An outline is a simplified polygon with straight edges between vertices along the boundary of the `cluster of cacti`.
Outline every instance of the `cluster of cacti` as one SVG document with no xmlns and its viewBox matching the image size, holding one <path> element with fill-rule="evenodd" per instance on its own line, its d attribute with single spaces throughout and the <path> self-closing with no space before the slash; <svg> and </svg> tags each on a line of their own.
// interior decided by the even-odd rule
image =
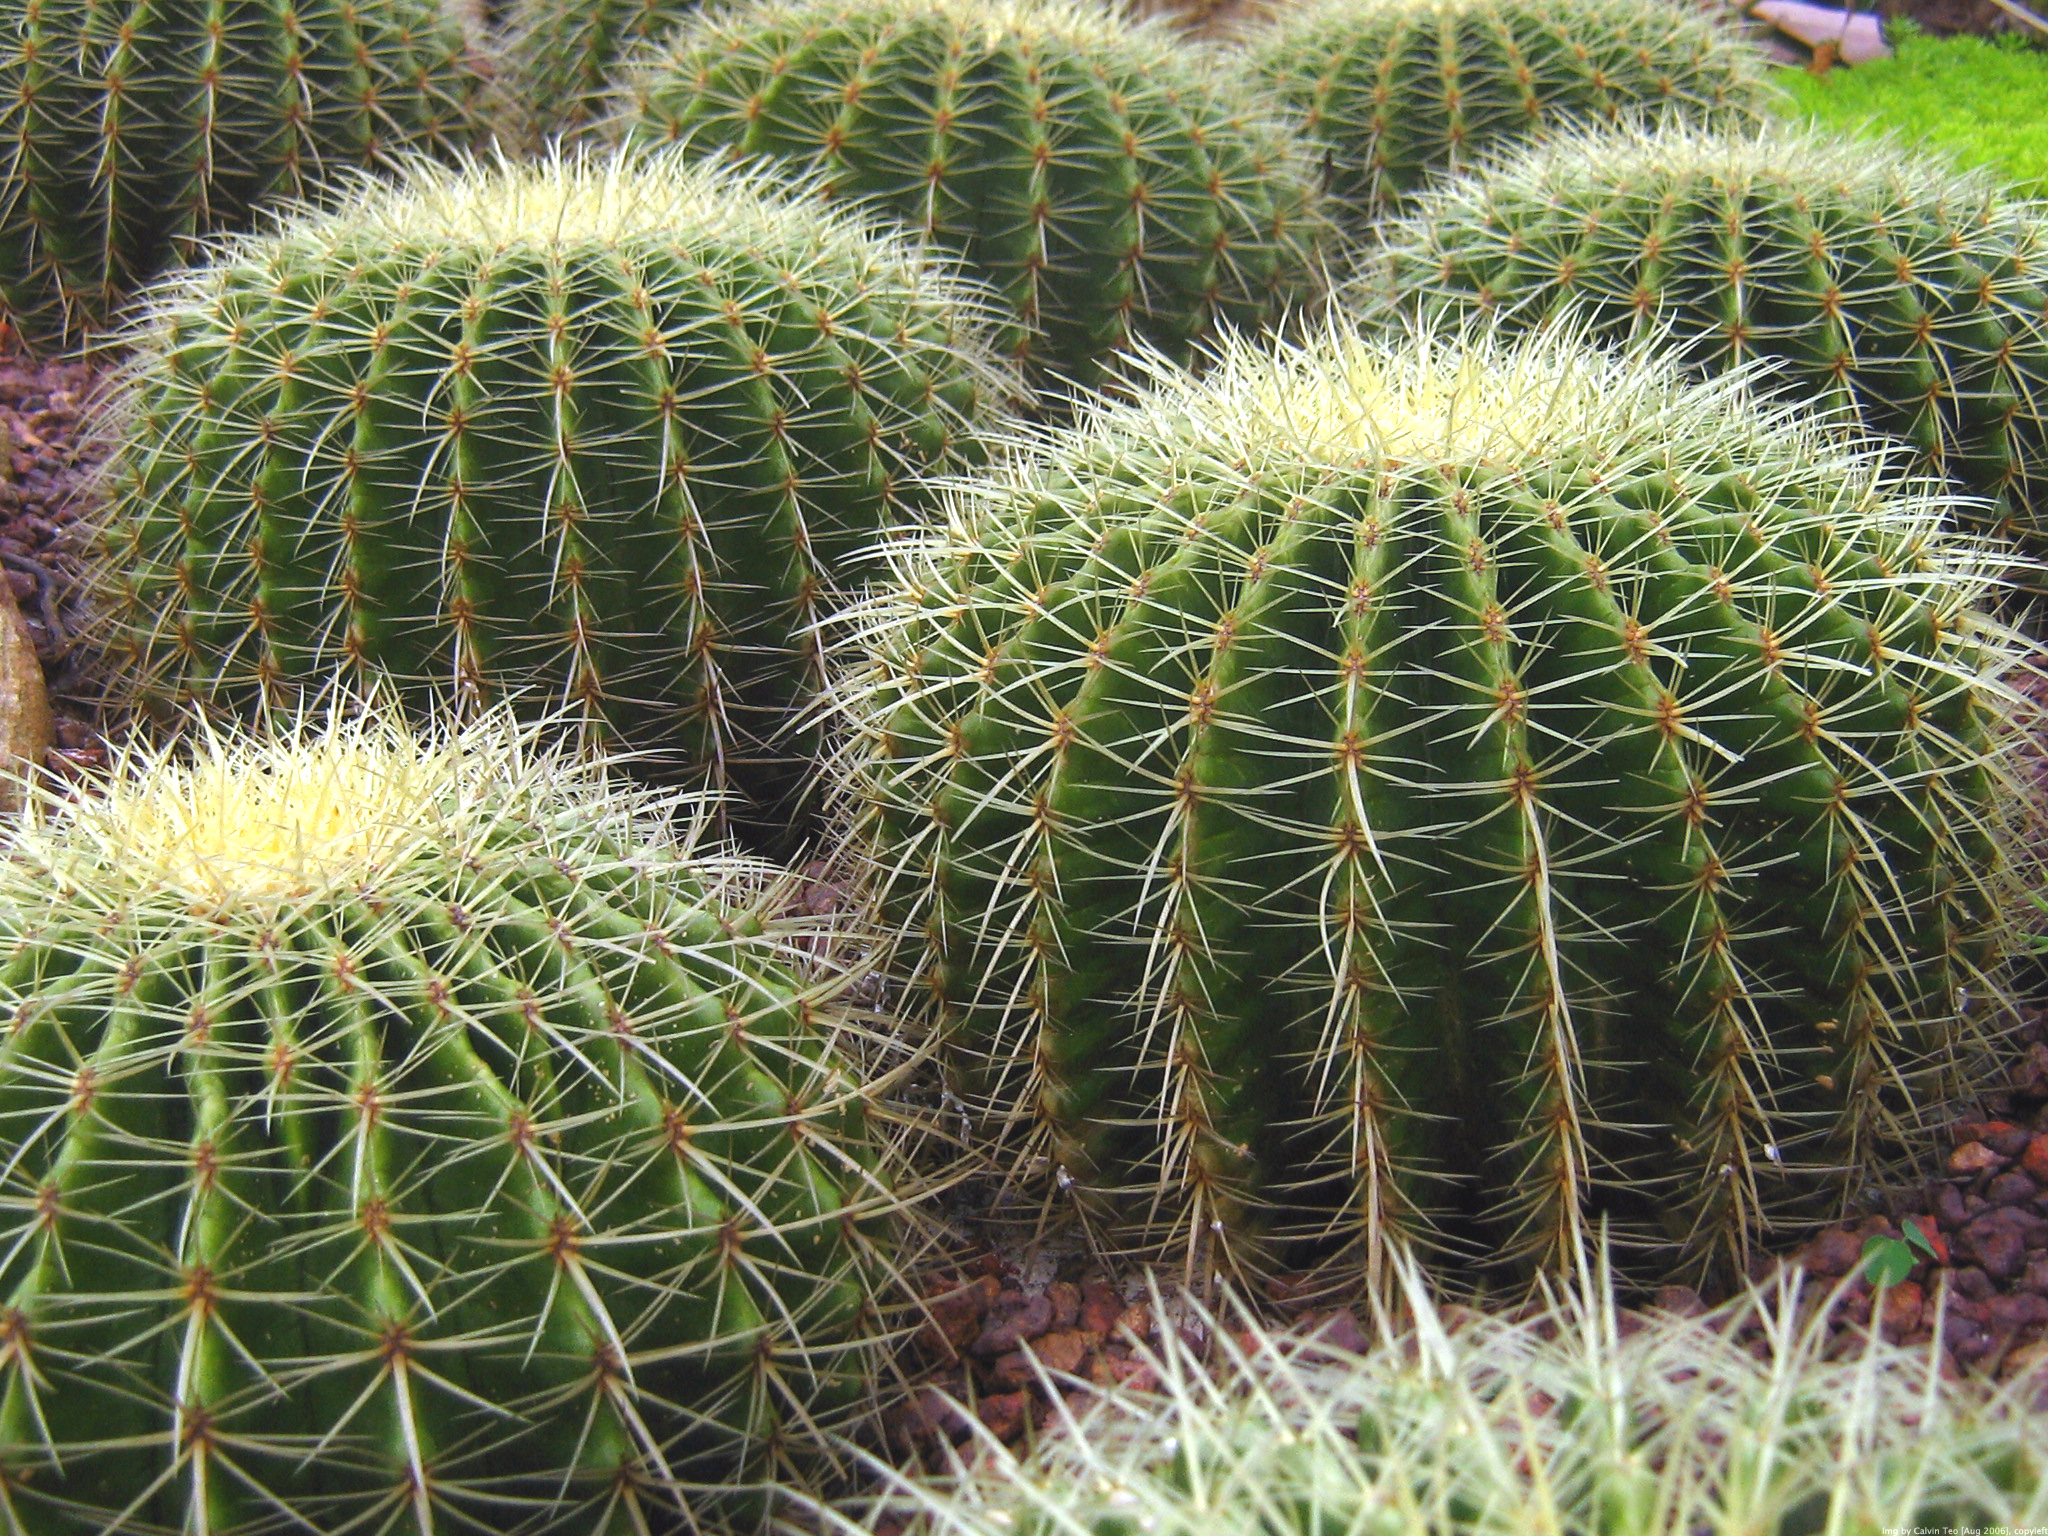
<svg viewBox="0 0 2048 1536">
<path fill-rule="evenodd" d="M 516 0 L 505 21 L 504 54 L 510 98 L 531 128 L 545 134 L 573 133 L 586 127 L 604 111 L 613 68 L 638 46 L 657 40 L 695 7 L 695 0 L 583 0 L 566 6 L 557 0 Z"/>
<path fill-rule="evenodd" d="M 408 151 L 444 151 L 470 142 L 479 131 L 482 73 L 465 26 L 437 0 L 281 0 L 274 4 L 142 4 L 135 0 L 8 0 L 0 9 L 0 302 L 0 320 L 31 341 L 70 337 L 108 320 L 117 301 L 198 237 L 244 224 L 263 200 L 301 196 L 342 170 L 389 165 Z"/>
<path fill-rule="evenodd" d="M 660 154 L 473 167 L 373 189 L 245 244 L 160 291 L 121 400 L 99 577 L 124 691 L 156 702 L 273 700 L 344 675 L 388 685 L 416 710 L 516 695 L 535 708 L 568 708 L 609 737 L 664 755 L 703 781 L 772 801 L 794 749 L 774 735 L 817 682 L 819 616 L 866 571 L 870 546 L 929 496 L 919 478 L 962 462 L 972 422 L 1002 378 L 981 342 L 974 296 L 851 219 L 797 204 L 754 175 Z"/>
<path fill-rule="evenodd" d="M 885 903 L 984 1135 L 1040 1152 L 1112 1249 L 1246 1275 L 1323 1265 L 1342 1282 L 1376 1270 L 1392 1238 L 1556 1265 L 1604 1218 L 1661 1265 L 1737 1267 L 1762 1234 L 1833 1199 L 1954 1066 L 1962 986 L 1978 986 L 2006 919 L 2000 672 L 2013 658 L 1970 607 L 1989 580 L 1981 548 L 1938 528 L 1950 501 L 1739 397 L 1561 343 L 1377 342 L 1338 326 L 1298 351 L 1232 347 L 1200 382 L 1170 375 L 967 491 L 862 626 L 863 664 L 846 675 L 848 784 Z"/>
<path fill-rule="evenodd" d="M 1308 133 L 1324 151 L 1334 197 L 1354 220 L 1370 219 L 1440 175 L 1465 169 L 1501 149 L 1587 121 L 1612 123 L 1646 111 L 1690 116 L 1761 116 L 1770 95 L 1761 51 L 1696 8 L 1669 0 L 1313 0 L 1281 9 L 1246 38 L 1251 65 L 1305 120 Z"/>
<path fill-rule="evenodd" d="M 849 976 L 799 952 L 802 924 L 762 920 L 763 871 L 680 841 L 656 804 L 529 746 L 499 718 L 437 740 L 346 722 L 272 744 L 214 738 L 188 761 L 132 756 L 90 794 L 9 831 L 1 870 L 0 1182 L 9 1214 L 0 1256 L 0 1489 L 12 1531 L 496 1530 L 577 1536 L 676 1529 L 791 1449 L 791 1435 L 862 1401 L 893 1197 L 867 1123 L 871 1092 L 841 1050 L 855 1019 L 840 999 Z"/>
<path fill-rule="evenodd" d="M 1651 132 L 1570 136 L 1523 153 L 1482 175 L 1435 188 L 1386 234 L 1386 249 L 1367 285 L 1371 297 L 1440 314 L 1484 310 L 1506 325 L 1532 326 L 1568 314 L 1604 340 L 1649 340 L 1710 371 L 1768 359 L 1770 386 L 1795 391 L 1815 415 L 1842 414 L 1862 427 L 1910 442 L 1928 468 L 1993 501 L 1993 519 L 2030 538 L 2048 510 L 2048 219 L 2037 206 L 2003 198 L 1994 182 L 1894 148 L 1781 127 L 1726 134 L 1669 126 Z"/>
<path fill-rule="evenodd" d="M 1318 219 L 1309 157 L 1229 67 L 1156 23 L 1135 23 L 1077 0 L 770 0 L 703 11 L 628 72 L 622 126 L 633 143 L 671 142 L 815 179 L 828 197 L 883 209 L 995 287 L 1011 311 L 1003 346 L 1048 375 L 1094 384 L 1114 350 L 1139 341 L 1178 357 L 1220 325 L 1257 325 L 1307 294 Z"/>
<path fill-rule="evenodd" d="M 1894 1525 L 2027 1527 L 2048 1519 L 2048 1453 L 2021 1393 L 1998 1396 L 1939 1378 L 1926 1359 L 1867 1340 L 1853 1343 L 1811 1323 L 1816 1297 L 1780 1286 L 1702 1318 L 1621 1307 L 1589 1285 L 1510 1314 L 1439 1309 L 1411 1271 L 1401 1317 L 1378 1316 L 1346 1348 L 1331 1329 L 1273 1329 L 1236 1307 L 1220 1316 L 1181 1297 L 1155 1297 L 1184 1320 L 1141 1354 L 1153 1387 L 1082 1398 L 1018 1452 L 977 1430 L 972 1459 L 938 1482 L 892 1474 L 884 1492 L 835 1512 L 831 1536 L 865 1536 L 892 1519 L 911 1536 L 1491 1536 L 1540 1531 L 1630 1536 L 1672 1532 L 1878 1531 Z"/>
</svg>

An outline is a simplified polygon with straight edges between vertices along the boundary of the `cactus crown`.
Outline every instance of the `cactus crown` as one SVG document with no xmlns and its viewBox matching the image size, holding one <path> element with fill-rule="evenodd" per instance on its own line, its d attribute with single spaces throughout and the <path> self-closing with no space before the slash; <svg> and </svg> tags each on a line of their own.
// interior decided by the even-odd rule
<svg viewBox="0 0 2048 1536">
<path fill-rule="evenodd" d="M 381 1528 L 420 1535 L 489 1520 L 523 1535 L 620 1536 L 706 1520 L 771 1462 L 791 1477 L 825 1448 L 806 1437 L 863 1406 L 899 1200 L 866 1108 L 888 1065 L 865 1082 L 847 1049 L 865 1036 L 829 924 L 772 916 L 782 897 L 772 871 L 699 843 L 703 820 L 683 797 L 623 788 L 495 712 L 457 729 L 419 735 L 353 714 L 265 740 L 203 733 L 185 756 L 131 747 L 82 799 L 43 794 L 42 816 L 9 831 L 0 865 L 0 1113 L 6 1217 L 0 1276 L 0 1474 L 25 1527 L 44 1532 Z"/>
<path fill-rule="evenodd" d="M 421 166 L 399 187 L 358 182 L 330 206 L 228 244 L 214 263 L 165 281 L 133 333 L 135 352 L 106 429 L 123 446 L 107 463 L 97 582 L 121 686 L 148 706 L 291 700 L 337 671 L 424 708 L 520 695 L 533 709 L 572 706 L 593 734 L 668 754 L 666 769 L 773 802 L 804 748 L 777 734 L 816 681 L 815 620 L 860 585 L 876 534 L 928 497 L 921 476 L 975 455 L 978 417 L 1016 388 L 984 339 L 985 295 L 850 214 L 798 200 L 763 172 L 693 162 L 677 152 L 557 152 L 539 162 Z"/>
<path fill-rule="evenodd" d="M 1154 363 L 1149 393 L 1041 440 L 953 498 L 949 516 L 863 614 L 841 690 L 852 727 L 843 777 L 882 891 L 952 1051 L 956 1084 L 1005 1134 L 1040 1139 L 1110 1243 L 1258 1273 L 1288 1250 L 1356 1279 L 1397 1235 L 1563 1264 L 1600 1214 L 1675 1267 L 1738 1266 L 1758 1232 L 1811 1206 L 1952 1084 L 1961 1039 L 1955 989 L 1985 984 L 2010 903 L 1999 833 L 2014 797 L 1998 718 L 2015 706 L 1996 681 L 2014 652 L 1970 610 L 1994 579 L 1985 547 L 1942 529 L 1953 500 L 1834 438 L 1802 408 L 1756 404 L 1746 374 L 1688 387 L 1656 361 L 1600 355 L 1557 335 L 1373 338 L 1345 324 L 1279 355 L 1229 341 L 1199 380 Z"/>
<path fill-rule="evenodd" d="M 1667 122 L 1615 132 L 1576 131 L 1504 158 L 1483 173 L 1440 183 L 1383 231 L 1383 249 L 1359 287 L 1367 304 L 1453 314 L 1486 310 L 1517 326 L 1567 316 L 1600 338 L 1668 342 L 1686 361 L 1713 369 L 1766 359 L 1772 386 L 1798 390 L 1816 407 L 1911 444 L 1923 466 L 1991 499 L 2006 531 L 2034 536 L 2048 465 L 2048 220 L 2038 206 L 2008 198 L 1993 178 L 1893 144 L 1850 140 L 1785 124 L 1730 131 Z"/>
</svg>

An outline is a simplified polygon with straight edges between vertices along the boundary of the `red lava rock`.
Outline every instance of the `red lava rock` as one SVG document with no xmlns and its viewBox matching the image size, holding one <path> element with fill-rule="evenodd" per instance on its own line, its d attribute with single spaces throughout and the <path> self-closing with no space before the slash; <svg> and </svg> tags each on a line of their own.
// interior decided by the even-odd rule
<svg viewBox="0 0 2048 1536">
<path fill-rule="evenodd" d="M 2048 1186 L 2048 1133 L 2033 1135 L 2019 1159 L 2019 1168 L 2035 1180 Z M 2048 1048 L 2036 1044 L 2035 1050 L 2048 1054 Z"/>
<path fill-rule="evenodd" d="M 2012 1169 L 1995 1176 L 1986 1187 L 1985 1196 L 1994 1206 L 2016 1206 L 2029 1204 L 2039 1192 L 2034 1179 L 2026 1173 L 2017 1169 Z"/>
<path fill-rule="evenodd" d="M 900 1442 L 911 1444 L 936 1444 L 941 1439 L 958 1445 L 971 1434 L 970 1422 L 960 1404 L 937 1385 L 927 1385 L 914 1392 L 909 1400 L 891 1414 L 891 1426 Z"/>
<path fill-rule="evenodd" d="M 1955 1149 L 1947 1159 L 1947 1170 L 1952 1175 L 1974 1175 L 1989 1169 L 2003 1168 L 2009 1160 L 1981 1141 L 1970 1141 Z"/>
<path fill-rule="evenodd" d="M 1831 1228 L 1818 1235 L 1797 1255 L 1797 1262 L 1810 1273 L 1831 1278 L 1848 1274 L 1859 1262 L 1863 1242 L 1854 1232 L 1841 1228 Z"/>
<path fill-rule="evenodd" d="M 1000 1286 L 993 1277 L 983 1276 L 970 1283 L 926 1299 L 928 1319 L 921 1336 L 941 1354 L 949 1357 L 975 1339 L 981 1331 L 984 1316 L 1000 1293 Z"/>
<path fill-rule="evenodd" d="M 1153 1326 L 1150 1305 L 1142 1302 L 1133 1305 L 1122 1312 L 1117 1319 L 1116 1331 L 1120 1334 L 1126 1334 L 1135 1341 L 1143 1342 L 1151 1337 Z"/>
<path fill-rule="evenodd" d="M 1019 1349 L 1001 1356 L 988 1365 L 985 1374 L 988 1383 L 1004 1392 L 1027 1391 L 1038 1381 L 1033 1366 L 1023 1350 Z"/>
<path fill-rule="evenodd" d="M 1959 1229 L 1968 1219 L 1961 1191 L 1951 1184 L 1943 1183 L 1935 1187 L 1932 1197 L 1933 1213 L 1941 1227 L 1950 1230 Z"/>
<path fill-rule="evenodd" d="M 1980 1268 L 1970 1266 L 1954 1270 L 1952 1285 L 1954 1295 L 1971 1302 L 1980 1301 L 1995 1292 L 1996 1287 L 1985 1272 Z"/>
<path fill-rule="evenodd" d="M 2010 1281 L 2025 1269 L 2025 1238 L 2029 1228 L 2024 1222 L 2038 1222 L 2040 1218 L 2009 1208 L 1997 1208 L 1974 1220 L 1959 1233 L 1958 1252 L 1965 1257 L 1973 1257 L 1988 1277 L 1995 1281 Z"/>
<path fill-rule="evenodd" d="M 992 1359 L 1015 1350 L 1022 1342 L 1042 1336 L 1051 1326 L 1052 1304 L 1044 1294 L 1028 1295 L 1010 1293 L 999 1300 L 991 1312 L 987 1323 L 970 1347 L 969 1352 L 979 1358 Z"/>
<path fill-rule="evenodd" d="M 1924 1288 L 1909 1279 L 1890 1289 L 1885 1295 L 1880 1325 L 1884 1337 L 1895 1343 L 1918 1327 L 1925 1302 Z"/>
<path fill-rule="evenodd" d="M 1304 1330 L 1309 1336 L 1311 1345 L 1324 1345 L 1334 1350 L 1352 1354 L 1363 1354 L 1368 1350 L 1370 1342 L 1353 1313 L 1347 1310 L 1338 1310 L 1311 1321 Z"/>
<path fill-rule="evenodd" d="M 2032 1139 L 2031 1132 L 2023 1127 L 2001 1120 L 1986 1123 L 1979 1132 L 1978 1139 L 2001 1155 L 2010 1158 L 2019 1157 Z"/>
<path fill-rule="evenodd" d="M 1054 1281 L 1047 1286 L 1046 1295 L 1052 1307 L 1052 1330 L 1056 1332 L 1073 1328 L 1077 1325 L 1080 1303 L 1080 1288 L 1070 1282 Z"/>
<path fill-rule="evenodd" d="M 1011 1391 L 982 1397 L 977 1411 L 982 1422 L 996 1438 L 1008 1444 L 1020 1438 L 1029 1421 L 1031 1404 L 1030 1396 L 1022 1391 Z"/>
<path fill-rule="evenodd" d="M 1087 1354 L 1100 1343 L 1100 1336 L 1076 1330 L 1059 1330 L 1048 1334 L 1032 1343 L 1029 1347 L 1047 1371 L 1067 1375 L 1077 1374 Z"/>
<path fill-rule="evenodd" d="M 1703 1316 L 1708 1309 L 1704 1301 L 1693 1287 L 1684 1285 L 1667 1285 L 1657 1290 L 1655 1304 L 1658 1310 L 1688 1318 Z"/>
<path fill-rule="evenodd" d="M 1102 1281 L 1088 1281 L 1081 1286 L 1080 1308 L 1077 1320 L 1078 1326 L 1084 1330 L 1104 1335 L 1112 1334 L 1123 1311 L 1123 1304 L 1113 1285 Z"/>
<path fill-rule="evenodd" d="M 2026 1270 L 2019 1283 L 2021 1288 L 2040 1294 L 2048 1294 L 2048 1254 L 2034 1256 L 2030 1259 Z"/>
<path fill-rule="evenodd" d="M 1981 1302 L 1985 1325 L 1992 1331 L 2014 1335 L 2024 1329 L 2048 1322 L 2048 1298 L 2027 1292 L 2013 1292 L 1994 1295 Z"/>
</svg>

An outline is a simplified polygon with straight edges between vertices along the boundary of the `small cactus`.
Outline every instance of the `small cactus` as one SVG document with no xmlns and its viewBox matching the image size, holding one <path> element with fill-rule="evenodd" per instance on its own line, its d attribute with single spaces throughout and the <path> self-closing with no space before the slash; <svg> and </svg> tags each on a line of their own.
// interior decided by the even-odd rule
<svg viewBox="0 0 2048 1536">
<path fill-rule="evenodd" d="M 1247 1277 L 1319 1267 L 1334 1285 L 1373 1280 L 1392 1238 L 1562 1267 L 1603 1217 L 1660 1272 L 1735 1268 L 1767 1229 L 1828 1205 L 1955 1075 L 1961 986 L 1982 987 L 2002 931 L 2010 877 L 1996 833 L 2015 799 L 2002 765 L 2010 652 L 1970 608 L 1991 579 L 1977 544 L 1939 530 L 1950 501 L 1719 385 L 1683 389 L 1658 370 L 1552 340 L 1370 340 L 1345 327 L 1274 356 L 1234 343 L 1199 383 L 1161 368 L 1152 398 L 1104 409 L 960 494 L 951 518 L 863 614 L 842 688 L 845 806 L 949 1051 L 955 1089 L 1012 1140 L 1029 1135 L 1111 1246 Z"/>
<path fill-rule="evenodd" d="M 144 5 L 132 0 L 0 0 L 0 321 L 31 343 L 73 338 L 107 321 L 117 303 L 198 237 L 242 226 L 265 200 L 299 197 L 343 169 L 385 167 L 407 152 L 441 153 L 470 143 L 479 132 L 484 75 L 468 28 L 438 0 L 287 0 L 267 6 Z"/>
<path fill-rule="evenodd" d="M 927 499 L 918 477 L 962 462 L 973 422 L 1003 379 L 979 338 L 977 300 L 903 248 L 751 176 L 662 154 L 417 169 L 402 188 L 365 187 L 336 209 L 299 218 L 159 290 L 110 431 L 117 439 L 97 575 L 123 691 L 156 708 L 201 699 L 241 707 L 321 688 L 335 671 L 393 690 L 417 712 L 519 693 L 533 709 L 569 708 L 594 731 L 675 760 L 682 774 L 774 802 L 799 748 L 771 740 L 817 680 L 816 621 L 863 573 L 871 545 Z"/>
<path fill-rule="evenodd" d="M 2038 543 L 2048 514 L 2048 219 L 2039 207 L 2004 197 L 1992 179 L 1891 147 L 1787 127 L 1716 133 L 1668 125 L 1649 132 L 1572 135 L 1431 191 L 1384 234 L 1387 250 L 1365 286 L 1368 299 L 1438 313 L 1490 312 L 1504 325 L 1531 326 L 1567 312 L 1608 342 L 1643 337 L 1710 371 L 1767 360 L 1773 381 L 1826 412 L 1911 444 L 1924 467 L 1991 501 L 1988 514 L 1959 506 L 1958 513 Z"/>
<path fill-rule="evenodd" d="M 1610 123 L 1640 111 L 1761 115 L 1770 95 L 1763 56 L 1753 46 L 1694 7 L 1667 0 L 1311 0 L 1281 8 L 1246 38 L 1252 69 L 1305 118 L 1308 134 L 1324 149 L 1334 200 L 1354 226 L 1366 223 L 1443 173 L 1455 172 L 1501 149 L 1587 120 Z"/>
<path fill-rule="evenodd" d="M 1137 23 L 1074 0 L 771 0 L 702 11 L 624 73 L 623 129 L 637 142 L 687 141 L 696 151 L 789 168 L 818 179 L 830 198 L 864 201 L 909 226 L 997 288 L 1011 312 L 1003 346 L 1050 380 L 1093 385 L 1112 352 L 1137 340 L 1179 355 L 1221 323 L 1255 326 L 1306 294 L 1319 221 L 1307 158 L 1258 97 L 1162 22 Z"/>
<path fill-rule="evenodd" d="M 8 831 L 0 876 L 0 1201 L 0 1490 L 11 1530 L 58 1536 L 127 1531 L 498 1531 L 593 1536 L 679 1529 L 799 1450 L 803 1435 L 861 1405 L 895 1201 L 852 1063 L 844 971 L 800 953 L 824 928 L 760 915 L 773 895 L 769 871 L 692 845 L 657 802 L 534 748 L 499 715 L 434 739 L 344 719 L 276 743 L 210 736 L 187 761 L 131 750 L 101 784 Z"/>
</svg>

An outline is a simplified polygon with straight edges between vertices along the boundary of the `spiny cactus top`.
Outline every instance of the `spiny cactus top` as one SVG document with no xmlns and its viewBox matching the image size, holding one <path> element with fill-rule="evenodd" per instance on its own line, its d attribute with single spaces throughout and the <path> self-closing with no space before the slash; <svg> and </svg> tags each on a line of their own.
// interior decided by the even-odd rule
<svg viewBox="0 0 2048 1536">
<path fill-rule="evenodd" d="M 1000 290 L 1014 316 L 1006 346 L 1043 369 L 1089 384 L 1110 352 L 1136 338 L 1177 354 L 1221 322 L 1254 325 L 1305 292 L 1317 218 L 1305 154 L 1267 117 L 1264 103 L 1162 23 L 1135 23 L 1080 0 L 770 0 L 703 11 L 627 73 L 626 128 L 637 141 L 685 139 L 700 149 L 793 166 L 818 176 L 831 197 L 869 200 L 950 251 Z"/>
<path fill-rule="evenodd" d="M 247 699 L 320 684 L 336 669 L 389 680 L 415 705 L 523 691 L 529 704 L 573 706 L 602 730 L 677 757 L 698 777 L 772 799 L 791 747 L 765 745 L 814 680 L 816 617 L 852 583 L 878 534 L 924 502 L 918 476 L 959 463 L 983 405 L 1005 386 L 978 324 L 978 300 L 904 247 L 744 173 L 662 153 L 445 170 L 421 166 L 402 188 L 363 188 L 342 205 L 249 241 L 160 290 L 114 424 L 110 511 L 98 576 L 127 689 L 152 699 Z"/>
<path fill-rule="evenodd" d="M 1384 235 L 1389 251 L 1366 285 L 1373 295 L 1428 309 L 1489 310 L 1510 324 L 1533 325 L 1568 309 L 1609 338 L 1651 336 L 1713 370 L 1760 358 L 1777 365 L 1772 377 L 1823 412 L 1846 412 L 1865 428 L 1910 441 L 1928 467 L 1995 501 L 1995 519 L 2036 538 L 2048 517 L 2048 209 L 2003 197 L 1994 181 L 1897 148 L 1784 127 L 1710 133 L 1669 125 L 1653 132 L 1569 136 L 1432 191 Z"/>
<path fill-rule="evenodd" d="M 1670 0 L 1311 0 L 1281 7 L 1247 39 L 1252 66 L 1305 119 L 1310 136 L 1325 150 L 1335 198 L 1353 221 L 1365 222 L 1440 174 L 1458 170 L 1494 150 L 1586 120 L 1610 122 L 1647 109 L 1689 115 L 1761 112 L 1769 94 L 1763 56 L 1752 45 L 1690 6 Z"/>
<path fill-rule="evenodd" d="M 269 4 L 143 3 L 139 0 L 5 0 L 0 5 L 0 319 L 31 340 L 49 340 L 107 321 L 113 304 L 175 254 L 175 243 L 238 225 L 265 198 L 295 197 L 343 169 L 387 165 L 404 151 L 443 151 L 471 141 L 477 132 L 481 75 L 463 25 L 437 0 L 282 0 Z"/>
<path fill-rule="evenodd" d="M 848 799 L 969 1097 L 1035 1131 L 1112 1243 L 1243 1270 L 1327 1260 L 1341 1278 L 1396 1233 L 1561 1263 L 1595 1217 L 1693 1267 L 1739 1257 L 1761 1229 L 1860 1167 L 1958 1031 L 1957 988 L 1977 982 L 2001 920 L 2000 644 L 1972 614 L 1980 551 L 1938 530 L 1947 503 L 1737 397 L 1558 343 L 1376 342 L 1344 329 L 1274 357 L 1234 344 L 1199 384 L 1164 372 L 1151 399 L 1101 411 L 960 496 L 951 522 L 868 609 L 845 685 Z"/>
<path fill-rule="evenodd" d="M 866 1127 L 865 1089 L 834 1042 L 851 1027 L 840 974 L 798 952 L 823 934 L 762 917 L 764 873 L 664 832 L 655 807 L 523 742 L 499 717 L 439 742 L 345 722 L 279 744 L 208 739 L 189 761 L 131 756 L 96 792 L 9 831 L 0 868 L 0 1204 L 0 1486 L 17 1529 L 55 1536 L 125 1530 L 625 1533 L 681 1527 L 685 1481 L 738 1479 L 795 1444 L 790 1428 L 858 1402 L 890 1196 Z"/>
</svg>

